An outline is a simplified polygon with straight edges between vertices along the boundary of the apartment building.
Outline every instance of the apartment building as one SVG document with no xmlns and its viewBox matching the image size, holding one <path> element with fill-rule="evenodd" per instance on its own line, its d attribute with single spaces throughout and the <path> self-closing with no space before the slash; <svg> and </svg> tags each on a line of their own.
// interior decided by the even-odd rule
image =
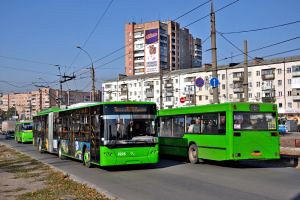
<svg viewBox="0 0 300 200">
<path fill-rule="evenodd" d="M 141 23 L 143 24 L 130 23 L 125 25 L 125 72 L 127 76 L 156 73 L 161 69 L 165 71 L 171 71 L 180 69 L 201 67 L 202 63 L 202 46 L 200 38 L 193 38 L 188 29 L 184 28 L 182 29 L 178 23 L 173 21 L 168 21 L 164 22 L 158 21 L 151 21 L 153 22 Z"/>
<path fill-rule="evenodd" d="M 265 60 L 257 58 L 249 63 L 248 72 L 248 96 L 250 102 L 273 102 L 278 105 L 279 113 L 288 113 L 295 114 L 300 113 L 300 56 L 291 56 L 293 57 L 279 58 Z M 210 66 L 204 66 L 200 68 L 185 69 L 168 72 L 163 74 L 162 85 L 163 108 L 170 108 L 194 105 L 201 105 L 213 103 L 212 87 L 210 85 L 209 81 L 212 77 L 212 72 Z M 158 73 L 127 77 L 116 80 L 110 80 L 103 83 L 103 101 L 120 101 L 124 100 L 139 101 L 152 101 L 157 103 L 160 108 L 160 77 Z M 218 89 L 220 102 L 236 102 L 243 101 L 244 97 L 243 91 L 244 71 L 243 64 L 231 65 L 218 66 L 218 78 L 220 83 Z M 205 81 L 204 87 L 197 87 L 194 80 L 200 77 Z M 186 99 L 182 104 L 180 98 Z"/>
<path fill-rule="evenodd" d="M 60 91 L 56 89 L 48 88 L 41 88 L 38 90 L 26 93 L 16 93 L 2 94 L 0 97 L 0 109 L 6 111 L 10 108 L 15 107 L 20 119 L 29 119 L 40 111 L 51 107 L 58 106 L 59 104 Z M 62 105 L 71 105 L 77 103 L 90 101 L 90 97 L 91 93 L 89 92 L 75 91 L 62 91 Z M 100 94 L 96 98 L 98 102 L 101 100 L 100 93 L 102 92 L 98 91 L 97 94 Z"/>
</svg>

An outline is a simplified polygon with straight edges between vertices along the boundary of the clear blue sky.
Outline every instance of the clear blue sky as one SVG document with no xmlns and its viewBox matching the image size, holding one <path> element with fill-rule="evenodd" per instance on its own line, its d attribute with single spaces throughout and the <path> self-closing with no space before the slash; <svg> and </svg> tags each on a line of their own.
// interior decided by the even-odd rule
<svg viewBox="0 0 300 200">
<path fill-rule="evenodd" d="M 66 67 L 61 70 L 69 73 L 89 64 L 89 57 L 82 52 L 70 68 L 72 62 L 80 50 L 75 47 L 84 43 L 109 4 L 110 0 L 7 0 L 0 3 L 0 92 L 9 92 L 14 91 L 18 92 L 29 91 L 37 88 L 32 86 L 32 82 L 39 82 L 45 85 L 58 79 L 58 69 L 50 64 L 58 64 Z M 163 20 L 174 19 L 207 0 L 154 0 L 150 1 L 132 0 L 114 0 L 107 12 L 86 44 L 84 49 L 89 52 L 92 58 L 96 60 L 124 46 L 124 31 L 125 23 L 134 21 L 138 23 L 156 20 Z M 300 20 L 300 0 L 241 0 L 226 9 L 216 13 L 217 31 L 222 32 L 227 32 L 253 29 L 277 25 Z M 269 30 L 237 34 L 224 35 L 237 46 L 242 49 L 244 39 L 248 40 L 249 51 L 263 46 L 300 36 L 300 23 Z M 97 89 L 101 89 L 101 81 L 114 78 L 120 73 L 124 73 L 124 49 L 113 55 L 95 63 L 97 84 Z M 262 57 L 272 54 L 298 48 L 300 47 L 300 39 L 298 39 L 260 51 L 250 53 L 251 57 L 257 56 Z M 188 27 L 194 36 L 204 40 L 210 33 L 210 18 L 206 18 Z M 183 17 L 178 20 L 182 27 L 210 13 L 210 4 L 206 5 Z M 218 59 L 241 53 L 218 35 L 217 39 Z M 89 73 L 78 76 L 78 80 L 64 84 L 64 89 L 78 89 L 90 90 L 91 84 Z M 203 63 L 211 63 L 211 52 L 206 50 L 210 48 L 210 39 L 203 44 Z M 215 0 L 215 11 L 235 0 Z M 240 56 L 217 63 L 220 64 L 242 61 L 244 56 Z M 279 57 L 291 55 L 300 55 L 300 50 L 280 55 L 274 57 Z M 4 57 L 21 58 L 42 63 L 26 62 L 22 60 L 8 59 Z M 58 88 L 58 84 L 51 83 L 51 87 Z M 121 58 L 104 66 L 102 65 L 116 59 Z M 83 73 L 84 70 L 76 73 L 76 75 Z"/>
</svg>

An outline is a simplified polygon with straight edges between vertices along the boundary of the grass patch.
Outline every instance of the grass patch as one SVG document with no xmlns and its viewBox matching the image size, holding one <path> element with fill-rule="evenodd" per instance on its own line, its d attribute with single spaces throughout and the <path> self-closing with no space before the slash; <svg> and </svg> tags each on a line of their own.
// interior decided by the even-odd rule
<svg viewBox="0 0 300 200">
<path fill-rule="evenodd" d="M 16 195 L 16 199 L 21 200 L 41 200 L 39 199 L 48 200 L 69 199 L 84 200 L 88 199 L 95 200 L 109 200 L 105 196 L 99 193 L 94 189 L 89 188 L 87 185 L 78 183 L 70 179 L 69 175 L 64 175 L 63 173 L 54 171 L 48 166 L 37 160 L 35 160 L 28 156 L 6 147 L 0 144 L 0 152 L 2 152 L 0 156 L 0 168 L 9 173 L 14 174 L 14 179 L 28 179 L 28 184 L 35 182 L 41 182 L 46 186 L 36 191 L 24 193 L 17 196 Z M 24 188 L 18 187 L 19 188 L 4 191 L 9 193 L 18 192 L 24 190 Z"/>
<path fill-rule="evenodd" d="M 42 199 L 49 200 L 56 199 L 60 199 L 65 196 L 67 196 L 71 198 L 71 196 L 75 196 L 74 200 L 75 199 L 83 200 L 90 199 L 105 200 L 109 199 L 107 198 L 103 195 L 99 193 L 94 189 L 89 188 L 87 185 L 78 183 L 70 179 L 69 176 L 58 172 L 55 172 L 45 178 L 47 186 L 46 188 L 39 190 L 35 192 L 26 193 L 22 195 L 20 195 L 18 199 L 31 200 L 31 199 L 35 200 Z"/>
</svg>

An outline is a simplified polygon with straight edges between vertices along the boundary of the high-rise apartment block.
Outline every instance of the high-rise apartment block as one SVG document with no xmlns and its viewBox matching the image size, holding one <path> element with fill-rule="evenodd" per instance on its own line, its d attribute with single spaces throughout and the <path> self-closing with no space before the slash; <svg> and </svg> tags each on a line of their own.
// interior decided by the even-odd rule
<svg viewBox="0 0 300 200">
<path fill-rule="evenodd" d="M 201 67 L 202 63 L 202 49 L 201 40 L 192 36 L 187 28 L 181 28 L 177 22 L 171 21 L 162 22 L 160 21 L 149 22 L 140 24 L 132 23 L 126 24 L 125 29 L 125 72 L 127 76 L 146 74 L 159 72 L 160 69 L 167 71 L 190 68 Z"/>
</svg>

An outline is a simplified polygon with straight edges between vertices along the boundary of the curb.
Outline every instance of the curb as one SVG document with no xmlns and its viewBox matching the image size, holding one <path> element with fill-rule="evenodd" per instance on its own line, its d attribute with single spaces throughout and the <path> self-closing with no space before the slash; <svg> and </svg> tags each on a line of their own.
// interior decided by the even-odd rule
<svg viewBox="0 0 300 200">
<path fill-rule="evenodd" d="M 63 173 L 64 175 L 68 175 L 70 179 L 74 181 L 82 184 L 86 184 L 89 187 L 96 190 L 98 192 L 104 195 L 108 198 L 112 199 L 125 200 L 120 197 L 108 191 L 93 184 L 78 177 L 78 176 L 71 174 L 68 173 L 56 167 L 52 166 L 52 165 L 39 160 L 33 157 L 27 153 L 20 151 L 15 148 L 9 144 L 5 143 L 4 143 L 0 141 L 0 144 L 3 145 L 4 145 L 15 150 L 32 158 L 39 161 L 48 166 L 52 169 L 59 172 Z"/>
</svg>

